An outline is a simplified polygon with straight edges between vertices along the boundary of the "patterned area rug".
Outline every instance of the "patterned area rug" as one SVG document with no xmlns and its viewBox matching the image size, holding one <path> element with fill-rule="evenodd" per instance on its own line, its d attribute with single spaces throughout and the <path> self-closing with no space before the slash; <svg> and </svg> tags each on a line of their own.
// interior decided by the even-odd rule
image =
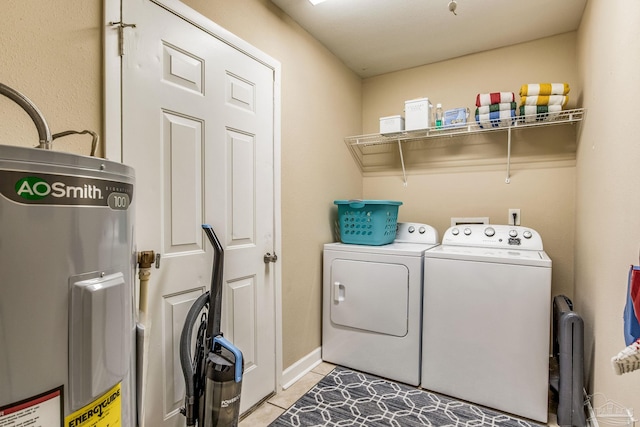
<svg viewBox="0 0 640 427">
<path fill-rule="evenodd" d="M 473 427 L 539 427 L 543 425 L 520 419 L 489 409 L 473 405 L 430 392 L 340 367 L 336 368 L 271 424 L 270 427 L 352 426 L 367 427 L 380 427 L 384 426 L 405 427 L 421 426 L 456 427 L 466 426 Z"/>
</svg>

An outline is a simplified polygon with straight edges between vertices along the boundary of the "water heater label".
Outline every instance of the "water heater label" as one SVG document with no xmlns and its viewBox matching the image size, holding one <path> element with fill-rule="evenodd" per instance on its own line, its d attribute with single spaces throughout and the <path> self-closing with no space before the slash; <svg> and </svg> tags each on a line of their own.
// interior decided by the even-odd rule
<svg viewBox="0 0 640 427">
<path fill-rule="evenodd" d="M 57 388 L 25 400 L 6 406 L 0 407 L 0 427 L 27 426 L 62 426 L 63 406 L 63 386 Z"/>
<path fill-rule="evenodd" d="M 128 210 L 133 197 L 133 184 L 71 175 L 59 175 L 28 172 L 0 170 L 0 194 L 13 201 L 22 204 L 55 205 L 92 206 L 108 207 L 115 210 Z"/>
<path fill-rule="evenodd" d="M 121 384 L 119 383 L 98 399 L 66 417 L 64 427 L 112 427 L 121 425 Z"/>
</svg>

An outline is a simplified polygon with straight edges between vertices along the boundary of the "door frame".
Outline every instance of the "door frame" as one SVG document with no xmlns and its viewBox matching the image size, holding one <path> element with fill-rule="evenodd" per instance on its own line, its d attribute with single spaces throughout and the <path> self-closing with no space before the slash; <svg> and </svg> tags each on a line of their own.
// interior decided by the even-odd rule
<svg viewBox="0 0 640 427">
<path fill-rule="evenodd" d="M 241 39 L 178 0 L 148 0 L 181 17 L 193 25 L 266 66 L 274 72 L 273 114 L 273 158 L 274 180 L 273 184 L 274 194 L 274 248 L 276 254 L 281 254 L 281 136 L 281 66 L 280 62 Z M 118 29 L 109 22 L 121 22 L 121 0 L 104 0 L 104 25 L 103 30 L 104 80 L 103 84 L 104 114 L 103 142 L 105 149 L 105 157 L 114 161 L 122 162 L 123 135 L 122 130 L 122 71 L 123 61 L 118 51 L 119 47 Z M 271 265 L 274 269 L 275 345 L 275 389 L 278 393 L 283 389 L 282 380 L 283 367 L 282 330 L 282 262 Z"/>
</svg>

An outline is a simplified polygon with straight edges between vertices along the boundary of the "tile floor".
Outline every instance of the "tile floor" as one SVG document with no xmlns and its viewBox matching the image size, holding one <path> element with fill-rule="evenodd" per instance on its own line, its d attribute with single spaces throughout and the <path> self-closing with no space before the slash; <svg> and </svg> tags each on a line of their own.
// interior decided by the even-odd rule
<svg viewBox="0 0 640 427">
<path fill-rule="evenodd" d="M 266 427 L 283 413 L 301 397 L 312 388 L 326 375 L 334 369 L 335 365 L 325 362 L 320 364 L 287 389 L 277 394 L 269 399 L 246 417 L 239 423 L 239 427 Z M 550 410 L 548 426 L 553 427 L 557 427 L 556 416 L 553 410 Z"/>
<path fill-rule="evenodd" d="M 290 387 L 272 397 L 245 418 L 239 422 L 239 427 L 266 427 L 283 413 L 301 397 L 312 388 L 326 375 L 336 366 L 325 362 L 322 362 Z"/>
</svg>

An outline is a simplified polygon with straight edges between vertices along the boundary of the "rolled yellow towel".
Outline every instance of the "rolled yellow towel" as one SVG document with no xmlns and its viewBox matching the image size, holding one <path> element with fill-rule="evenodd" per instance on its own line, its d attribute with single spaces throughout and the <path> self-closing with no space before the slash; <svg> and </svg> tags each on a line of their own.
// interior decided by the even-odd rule
<svg viewBox="0 0 640 427">
<path fill-rule="evenodd" d="M 560 105 L 564 108 L 568 101 L 568 96 L 562 95 L 541 95 L 539 96 L 525 96 L 521 97 L 521 105 Z"/>
<path fill-rule="evenodd" d="M 566 95 L 570 92 L 569 83 L 538 83 L 534 84 L 530 84 L 522 85 L 520 91 L 520 96 L 527 96 L 550 95 Z"/>
</svg>

